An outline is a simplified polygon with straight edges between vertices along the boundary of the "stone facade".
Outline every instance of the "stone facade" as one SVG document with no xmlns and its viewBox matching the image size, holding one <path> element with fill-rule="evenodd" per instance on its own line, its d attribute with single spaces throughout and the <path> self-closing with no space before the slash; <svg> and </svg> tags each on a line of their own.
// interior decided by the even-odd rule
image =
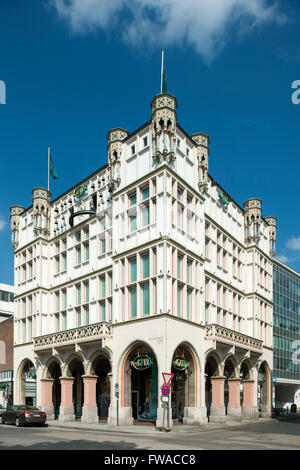
<svg viewBox="0 0 300 470">
<path fill-rule="evenodd" d="M 244 416 L 256 419 L 259 408 L 264 416 L 269 415 L 271 407 L 272 337 L 272 257 L 275 249 L 273 222 L 264 220 L 260 199 L 249 199 L 242 208 L 226 194 L 209 173 L 209 137 L 201 132 L 189 136 L 177 122 L 177 99 L 167 93 L 155 96 L 151 104 L 151 121 L 131 134 L 119 127 L 108 132 L 108 164 L 52 202 L 46 189 L 42 204 L 34 190 L 33 207 L 19 212 L 15 226 L 15 205 L 12 211 L 12 231 L 18 231 L 18 243 L 15 247 L 15 383 L 21 383 L 20 378 L 36 372 L 36 401 L 52 417 L 57 416 L 62 420 L 73 420 L 80 417 L 85 423 L 106 419 L 112 424 L 131 425 L 135 420 L 152 421 L 159 427 L 172 426 L 175 420 L 194 425 L 240 419 Z M 160 398 L 163 372 L 173 373 L 171 398 L 165 406 Z M 17 403 L 24 401 L 24 391 L 16 386 Z"/>
</svg>

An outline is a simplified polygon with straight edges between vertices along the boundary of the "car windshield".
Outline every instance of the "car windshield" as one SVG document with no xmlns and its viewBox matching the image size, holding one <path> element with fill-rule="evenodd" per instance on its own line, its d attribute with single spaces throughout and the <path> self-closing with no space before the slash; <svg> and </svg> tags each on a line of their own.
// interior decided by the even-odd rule
<svg viewBox="0 0 300 470">
<path fill-rule="evenodd" d="M 38 408 L 37 408 L 33 406 L 22 405 L 17 407 L 19 408 L 17 409 L 24 410 L 34 410 L 38 411 Z"/>
</svg>

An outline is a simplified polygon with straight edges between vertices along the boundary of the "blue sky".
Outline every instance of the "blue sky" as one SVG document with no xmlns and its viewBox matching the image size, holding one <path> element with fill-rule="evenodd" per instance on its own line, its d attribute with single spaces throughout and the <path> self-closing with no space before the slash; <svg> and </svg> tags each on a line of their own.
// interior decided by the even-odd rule
<svg viewBox="0 0 300 470">
<path fill-rule="evenodd" d="M 28 207 L 32 204 L 32 188 L 47 185 L 47 149 L 49 145 L 59 176 L 58 180 L 50 182 L 53 199 L 106 163 L 106 134 L 110 128 L 121 126 L 132 132 L 150 119 L 150 102 L 160 88 L 161 49 L 165 47 L 168 89 L 178 100 L 178 122 L 189 133 L 203 131 L 210 136 L 210 173 L 240 205 L 250 197 L 262 198 L 263 216 L 276 216 L 278 220 L 277 255 L 294 269 L 300 272 L 300 219 L 299 215 L 300 173 L 300 106 L 292 103 L 292 82 L 300 79 L 300 3 L 296 0 L 275 1 L 261 0 L 184 0 L 93 0 L 0 0 L 0 79 L 6 83 L 6 104 L 0 104 L 0 163 L 2 188 L 0 202 L 0 282 L 13 283 L 13 250 L 10 244 L 10 206 L 16 204 Z"/>
</svg>

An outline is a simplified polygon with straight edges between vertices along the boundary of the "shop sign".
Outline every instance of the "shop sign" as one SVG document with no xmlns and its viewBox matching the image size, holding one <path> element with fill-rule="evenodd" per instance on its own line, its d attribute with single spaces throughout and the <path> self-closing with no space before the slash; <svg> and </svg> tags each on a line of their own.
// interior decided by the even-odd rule
<svg viewBox="0 0 300 470">
<path fill-rule="evenodd" d="M 80 186 L 75 190 L 73 194 L 74 198 L 76 198 L 78 200 L 82 198 L 86 192 L 87 190 L 87 185 L 82 185 Z"/>
<path fill-rule="evenodd" d="M 173 365 L 175 369 L 180 370 L 184 370 L 188 367 L 189 363 L 185 358 L 181 357 L 176 357 L 173 361 Z"/>
<path fill-rule="evenodd" d="M 36 371 L 32 370 L 28 369 L 30 370 L 27 370 L 25 373 L 25 378 L 28 379 L 36 379 Z"/>
<path fill-rule="evenodd" d="M 144 355 L 138 355 L 132 362 L 131 360 L 131 364 L 135 369 L 140 370 L 144 370 L 152 366 L 153 363 L 151 358 L 147 355 L 146 354 Z"/>
</svg>

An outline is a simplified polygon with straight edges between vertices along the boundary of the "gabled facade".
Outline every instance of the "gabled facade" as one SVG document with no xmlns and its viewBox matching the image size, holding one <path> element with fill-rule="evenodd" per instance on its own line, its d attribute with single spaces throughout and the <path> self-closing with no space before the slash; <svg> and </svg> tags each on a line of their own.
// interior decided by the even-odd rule
<svg viewBox="0 0 300 470">
<path fill-rule="evenodd" d="M 272 257 L 275 253 L 276 219 L 262 217 L 261 199 L 248 199 L 241 208 L 209 174 L 209 137 L 201 132 L 189 136 L 177 122 L 177 99 L 167 92 L 153 97 L 151 120 L 131 134 L 120 127 L 108 131 L 108 164 L 53 201 L 49 192 L 41 187 L 33 189 L 33 205 L 28 209 L 18 206 L 11 207 L 12 244 L 15 250 L 15 396 L 20 403 L 26 401 L 26 388 L 22 379 L 26 374 L 36 378 L 36 402 L 53 418 L 55 414 L 62 420 L 73 420 L 77 416 L 87 423 L 107 419 L 112 424 L 132 424 L 134 420 L 152 421 L 161 427 L 164 417 L 160 393 L 163 372 L 174 372 L 170 402 L 171 420 L 194 424 L 247 417 L 268 416 L 271 410 L 271 386 L 273 327 L 273 284 Z"/>
</svg>

